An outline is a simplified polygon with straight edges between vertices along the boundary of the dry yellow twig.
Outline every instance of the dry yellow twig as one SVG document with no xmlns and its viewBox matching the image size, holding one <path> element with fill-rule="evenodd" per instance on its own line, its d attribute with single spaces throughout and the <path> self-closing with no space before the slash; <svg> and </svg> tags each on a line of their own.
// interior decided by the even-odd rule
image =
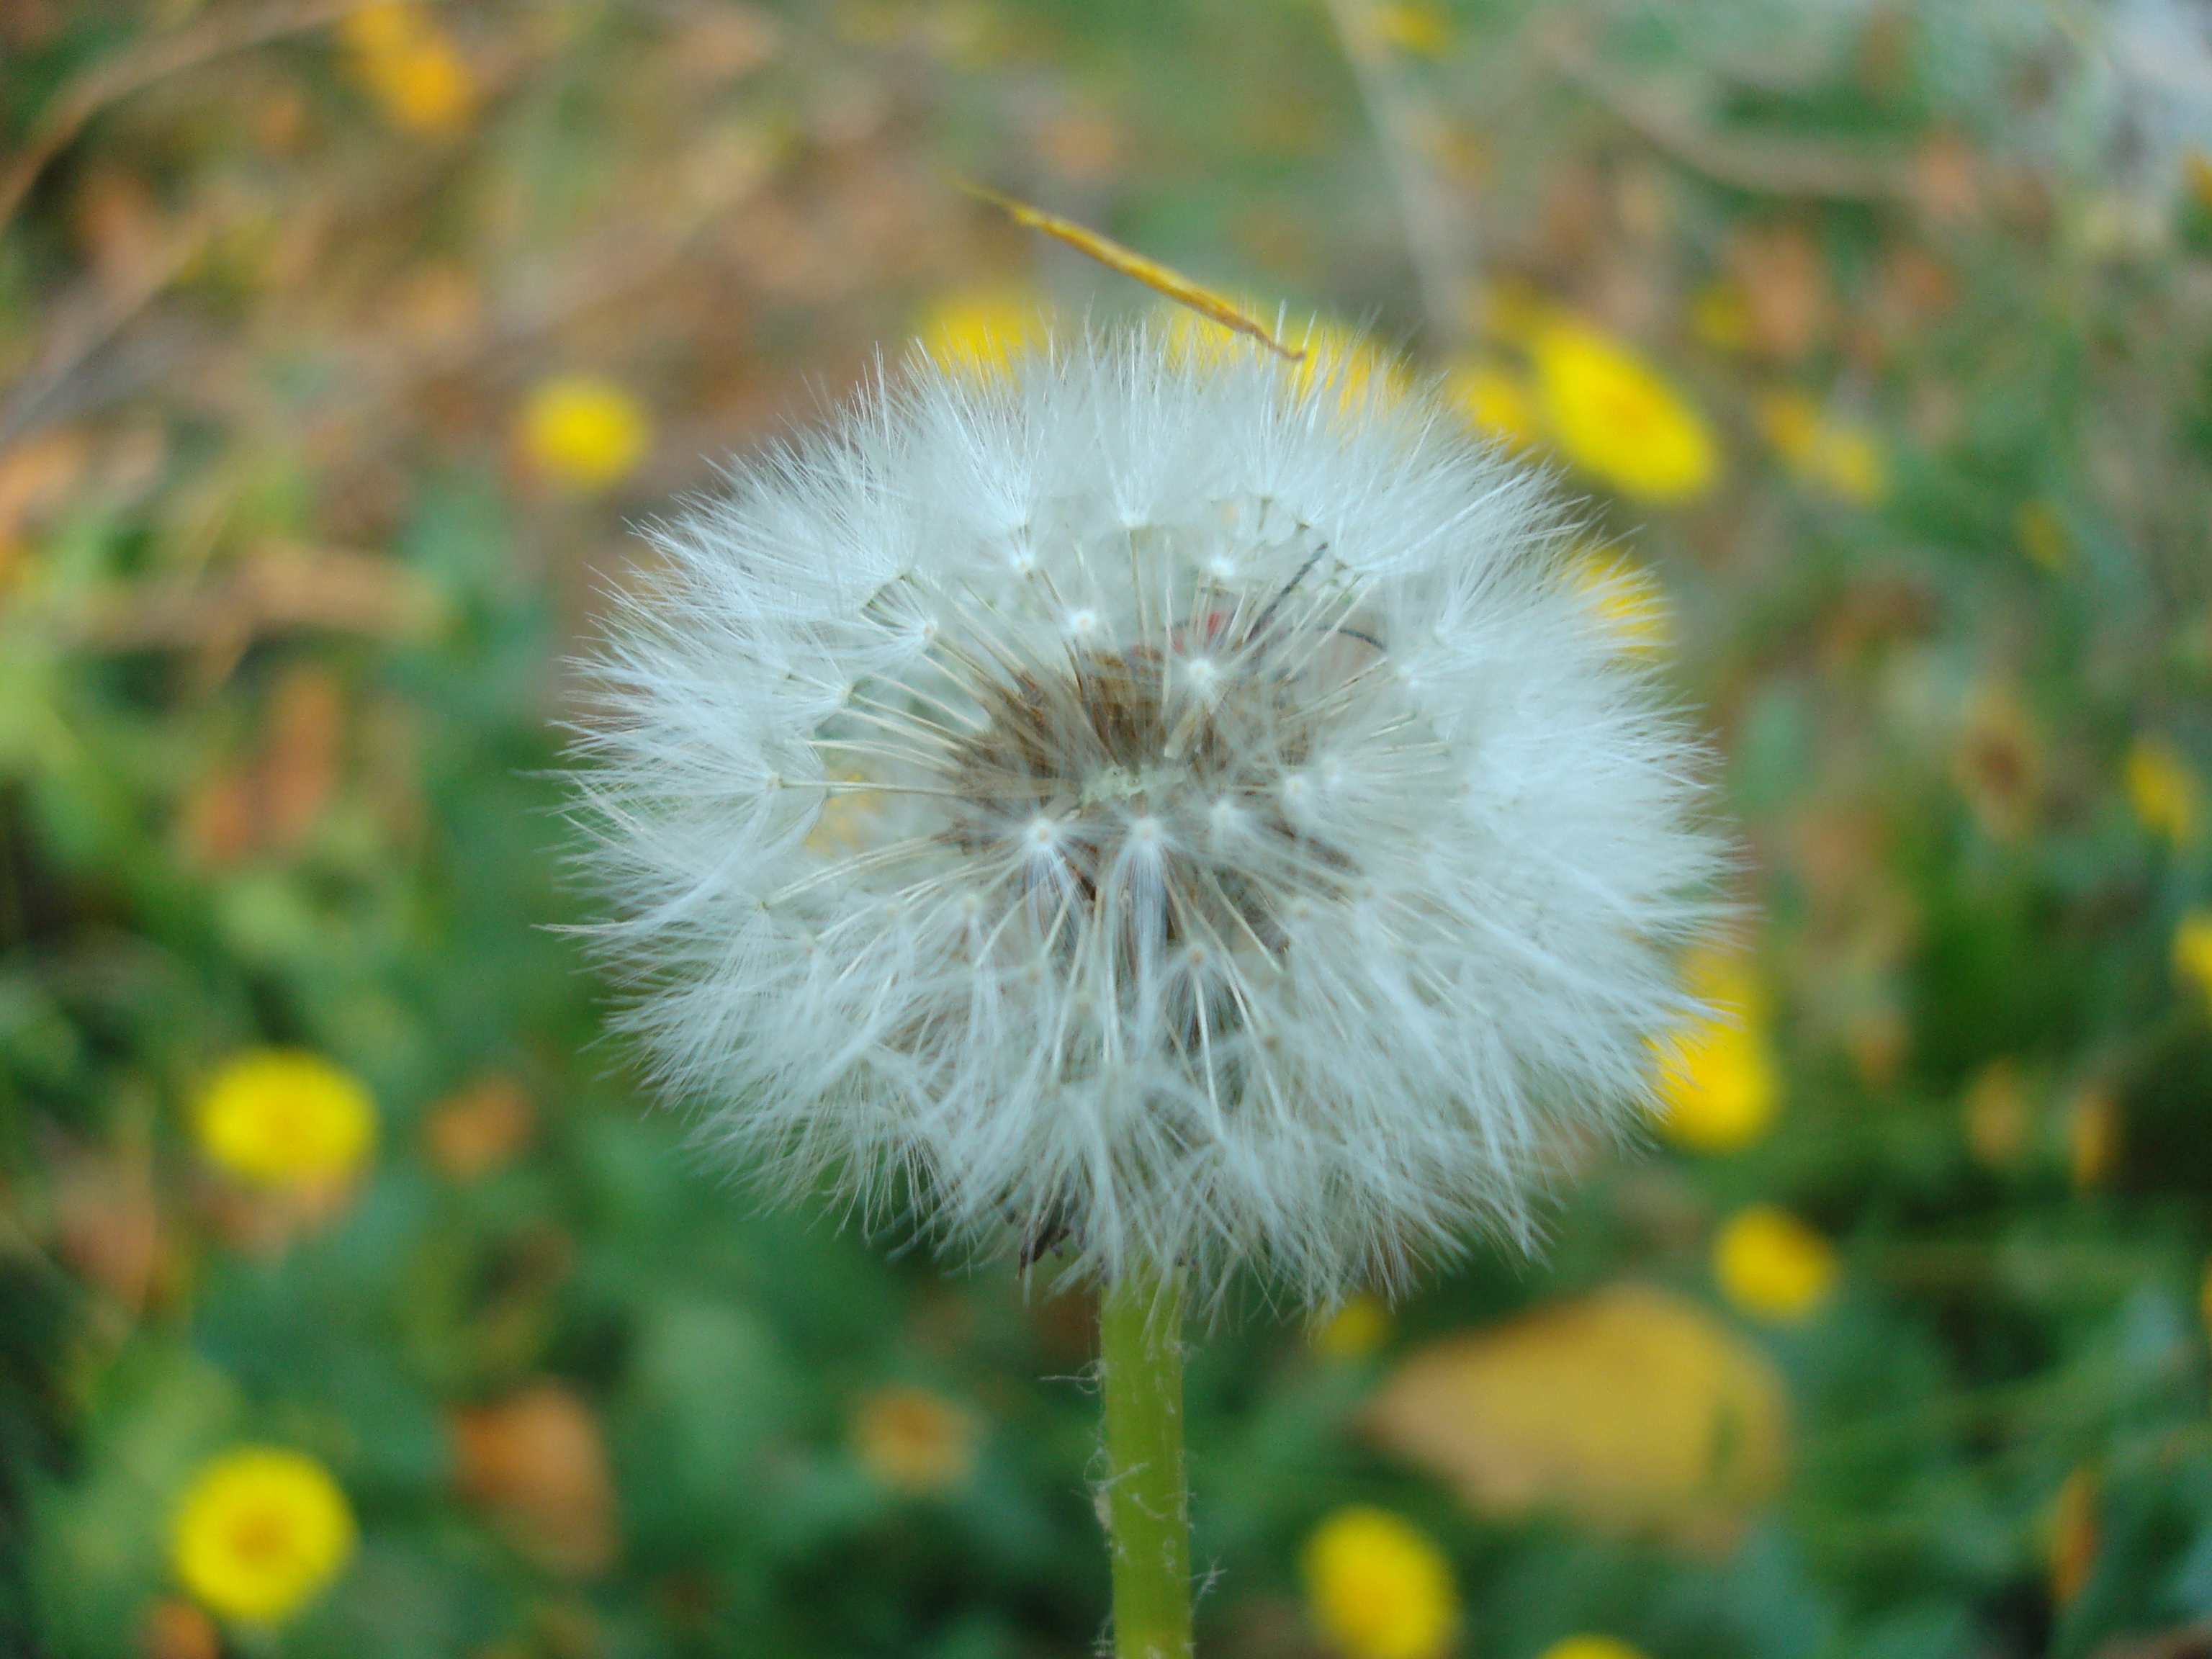
<svg viewBox="0 0 2212 1659">
<path fill-rule="evenodd" d="M 981 185 L 962 181 L 961 189 L 1003 210 L 1018 223 L 1054 238 L 1120 274 L 1125 275 L 1233 331 L 1251 337 L 1289 361 L 1297 362 L 1305 357 L 1305 350 L 1287 345 L 1265 325 L 1224 298 L 1178 272 L 1089 228 Z"/>
</svg>

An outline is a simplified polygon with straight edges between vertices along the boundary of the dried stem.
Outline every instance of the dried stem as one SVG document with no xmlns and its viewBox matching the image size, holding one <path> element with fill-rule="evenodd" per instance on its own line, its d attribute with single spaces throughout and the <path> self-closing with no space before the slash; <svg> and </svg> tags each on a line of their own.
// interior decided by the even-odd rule
<svg viewBox="0 0 2212 1659">
<path fill-rule="evenodd" d="M 1433 158 L 1444 119 L 1429 94 L 1398 70 L 1377 18 L 1376 0 L 1329 0 L 1330 13 L 1376 136 L 1398 206 L 1407 246 L 1430 326 L 1437 343 L 1448 349 L 1466 342 L 1477 307 L 1478 250 L 1470 216 L 1433 166 Z"/>
</svg>

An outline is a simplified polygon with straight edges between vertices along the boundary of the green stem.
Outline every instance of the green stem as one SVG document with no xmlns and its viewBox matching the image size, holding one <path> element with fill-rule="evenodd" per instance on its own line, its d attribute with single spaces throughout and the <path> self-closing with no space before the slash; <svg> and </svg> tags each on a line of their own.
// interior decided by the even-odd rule
<svg viewBox="0 0 2212 1659">
<path fill-rule="evenodd" d="M 1192 1653 L 1188 1490 L 1183 1453 L 1182 1347 L 1183 1286 L 1179 1274 L 1137 1267 L 1108 1287 L 1101 1310 L 1101 1361 L 1108 1468 L 1105 1491 L 1113 1589 L 1113 1638 L 1115 1659 L 1188 1659 Z"/>
</svg>

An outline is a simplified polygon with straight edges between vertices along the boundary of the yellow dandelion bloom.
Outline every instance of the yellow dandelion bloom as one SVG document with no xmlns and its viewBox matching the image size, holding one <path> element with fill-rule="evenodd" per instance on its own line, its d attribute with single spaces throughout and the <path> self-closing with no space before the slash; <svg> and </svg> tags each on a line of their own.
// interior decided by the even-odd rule
<svg viewBox="0 0 2212 1659">
<path fill-rule="evenodd" d="M 1047 345 L 1053 333 L 1051 310 L 1039 294 L 1023 285 L 1005 285 L 963 291 L 940 297 L 927 307 L 915 325 L 916 340 L 933 359 L 955 369 L 987 375 L 1003 373 L 1014 356 Z"/>
<path fill-rule="evenodd" d="M 366 1090 L 352 1075 L 318 1054 L 299 1050 L 259 1049 L 240 1054 L 219 1068 L 198 1096 L 194 1126 L 199 1149 L 210 1164 L 234 1176 L 268 1187 L 333 1187 L 356 1173 L 374 1146 L 377 1125 L 374 1106 Z"/>
<path fill-rule="evenodd" d="M 341 1573 L 355 1547 L 355 1525 L 343 1491 L 321 1464 L 300 1452 L 277 1447 L 248 1446 L 221 1455 L 198 1471 L 173 1515 L 171 1529 L 171 1559 L 179 1583 L 192 1598 L 216 1614 L 258 1625 L 279 1623 L 326 1589 Z"/>
<path fill-rule="evenodd" d="M 1620 649 L 1648 653 L 1663 647 L 1667 639 L 1667 607 L 1663 592 L 1655 575 L 1615 549 L 1593 546 L 1577 553 L 1570 566 L 1570 576 L 1587 600 L 1607 634 Z"/>
<path fill-rule="evenodd" d="M 383 0 L 349 15 L 342 24 L 339 36 L 349 51 L 353 73 L 393 125 L 432 136 L 463 130 L 476 109 L 479 91 L 476 77 L 450 34 L 415 0 Z"/>
<path fill-rule="evenodd" d="M 917 1388 L 893 1387 L 869 1395 L 860 1402 L 851 1425 L 854 1448 L 864 1467 L 894 1491 L 917 1495 L 945 1492 L 963 1484 L 974 1468 L 976 1434 L 972 1418 L 955 1406 Z"/>
<path fill-rule="evenodd" d="M 1886 459 L 1872 430 L 1863 423 L 1832 416 L 1803 392 L 1787 392 L 1769 395 L 1759 406 L 1759 426 L 1786 467 L 1797 477 L 1819 490 L 1863 507 L 1877 503 L 1887 492 Z"/>
<path fill-rule="evenodd" d="M 1756 1204 L 1738 1210 L 1723 1224 L 1713 1243 L 1711 1263 L 1716 1281 L 1729 1303 L 1743 1314 L 1770 1322 L 1792 1324 L 1808 1321 L 1831 1293 L 1838 1272 L 1835 1251 L 1825 1238 L 1796 1217 L 1773 1205 Z"/>
<path fill-rule="evenodd" d="M 1717 475 L 1719 459 L 1715 438 L 1699 412 L 1630 348 L 1574 319 L 1555 319 L 1535 330 L 1529 344 L 1540 401 L 1559 452 L 1576 466 L 1632 496 L 1656 502 L 1686 501 L 1704 493 Z"/>
<path fill-rule="evenodd" d="M 1764 994 L 1745 965 L 1735 957 L 1711 951 L 1697 952 L 1686 965 L 1686 978 L 1693 992 L 1713 1008 L 1715 1015 L 1655 1042 L 1659 1133 L 1679 1146 L 1702 1152 L 1726 1153 L 1757 1141 L 1770 1127 L 1779 1105 L 1779 1079 L 1765 1026 Z"/>
<path fill-rule="evenodd" d="M 1454 1574 L 1446 1556 L 1426 1534 L 1398 1516 L 1374 1507 L 1353 1506 L 1338 1510 L 1324 1520 L 1306 1541 L 1300 1560 L 1311 1619 L 1326 1640 L 1348 1659 L 1433 1659 L 1448 1650 L 1456 1630 L 1459 1611 Z"/>
<path fill-rule="evenodd" d="M 1314 1350 L 1328 1359 L 1351 1361 L 1365 1358 L 1377 1351 L 1390 1336 L 1394 1321 L 1389 1307 L 1379 1297 L 1365 1294 L 1352 1297 L 1326 1320 L 1313 1327 L 1308 1338 Z"/>
<path fill-rule="evenodd" d="M 2123 767 L 2123 783 L 2132 810 L 2144 828 L 2179 846 L 2191 840 L 2202 816 L 2202 793 L 2196 776 L 2173 744 L 2157 736 L 2144 736 L 2133 743 Z"/>
<path fill-rule="evenodd" d="M 1540 438 L 1540 416 L 1533 388 L 1524 376 L 1498 363 L 1475 361 L 1457 365 L 1447 376 L 1444 388 L 1478 432 L 1516 451 L 1531 448 Z"/>
<path fill-rule="evenodd" d="M 1563 1638 L 1545 1650 L 1539 1659 L 1646 1659 L 1640 1650 L 1620 1639 L 1602 1634 L 1580 1633 Z"/>
<path fill-rule="evenodd" d="M 571 489 L 589 491 L 613 485 L 629 474 L 647 453 L 652 439 L 651 420 L 637 398 L 620 385 L 599 377 L 579 374 L 555 377 L 537 384 L 526 399 L 519 421 L 520 444 L 531 463 L 541 471 Z"/>
<path fill-rule="evenodd" d="M 2178 926 L 2172 940 L 2172 957 L 2177 974 L 2204 996 L 2209 1009 L 2212 1007 L 2212 908 L 2198 908 L 2186 913 Z"/>
</svg>

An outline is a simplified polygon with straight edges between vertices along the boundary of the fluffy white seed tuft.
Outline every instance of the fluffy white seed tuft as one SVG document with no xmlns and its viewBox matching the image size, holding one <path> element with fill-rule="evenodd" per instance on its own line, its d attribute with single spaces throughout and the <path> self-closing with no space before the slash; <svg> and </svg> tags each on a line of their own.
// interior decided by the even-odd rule
<svg viewBox="0 0 2212 1659">
<path fill-rule="evenodd" d="M 1719 848 L 1694 822 L 1705 757 L 1564 574 L 1562 521 L 1540 483 L 1472 443 L 1425 397 L 1370 392 L 1239 349 L 1190 353 L 1140 332 L 1094 338 L 1017 362 L 1002 379 L 915 368 L 861 398 L 836 429 L 740 467 L 727 494 L 655 535 L 666 564 L 625 600 L 592 671 L 599 705 L 580 744 L 595 864 L 618 914 L 596 933 L 636 989 L 629 1016 L 672 1094 L 703 1103 L 708 1133 L 791 1195 L 829 1185 L 873 1214 L 899 1202 L 955 1243 L 1069 1252 L 1079 1272 L 1111 1274 L 1133 1259 L 1184 1261 L 1206 1288 L 1249 1262 L 1300 1298 L 1322 1304 L 1492 1230 L 1526 1237 L 1532 1198 L 1569 1155 L 1628 1127 L 1648 1085 L 1648 1042 L 1683 1012 L 1668 963 L 1707 924 Z"/>
</svg>

